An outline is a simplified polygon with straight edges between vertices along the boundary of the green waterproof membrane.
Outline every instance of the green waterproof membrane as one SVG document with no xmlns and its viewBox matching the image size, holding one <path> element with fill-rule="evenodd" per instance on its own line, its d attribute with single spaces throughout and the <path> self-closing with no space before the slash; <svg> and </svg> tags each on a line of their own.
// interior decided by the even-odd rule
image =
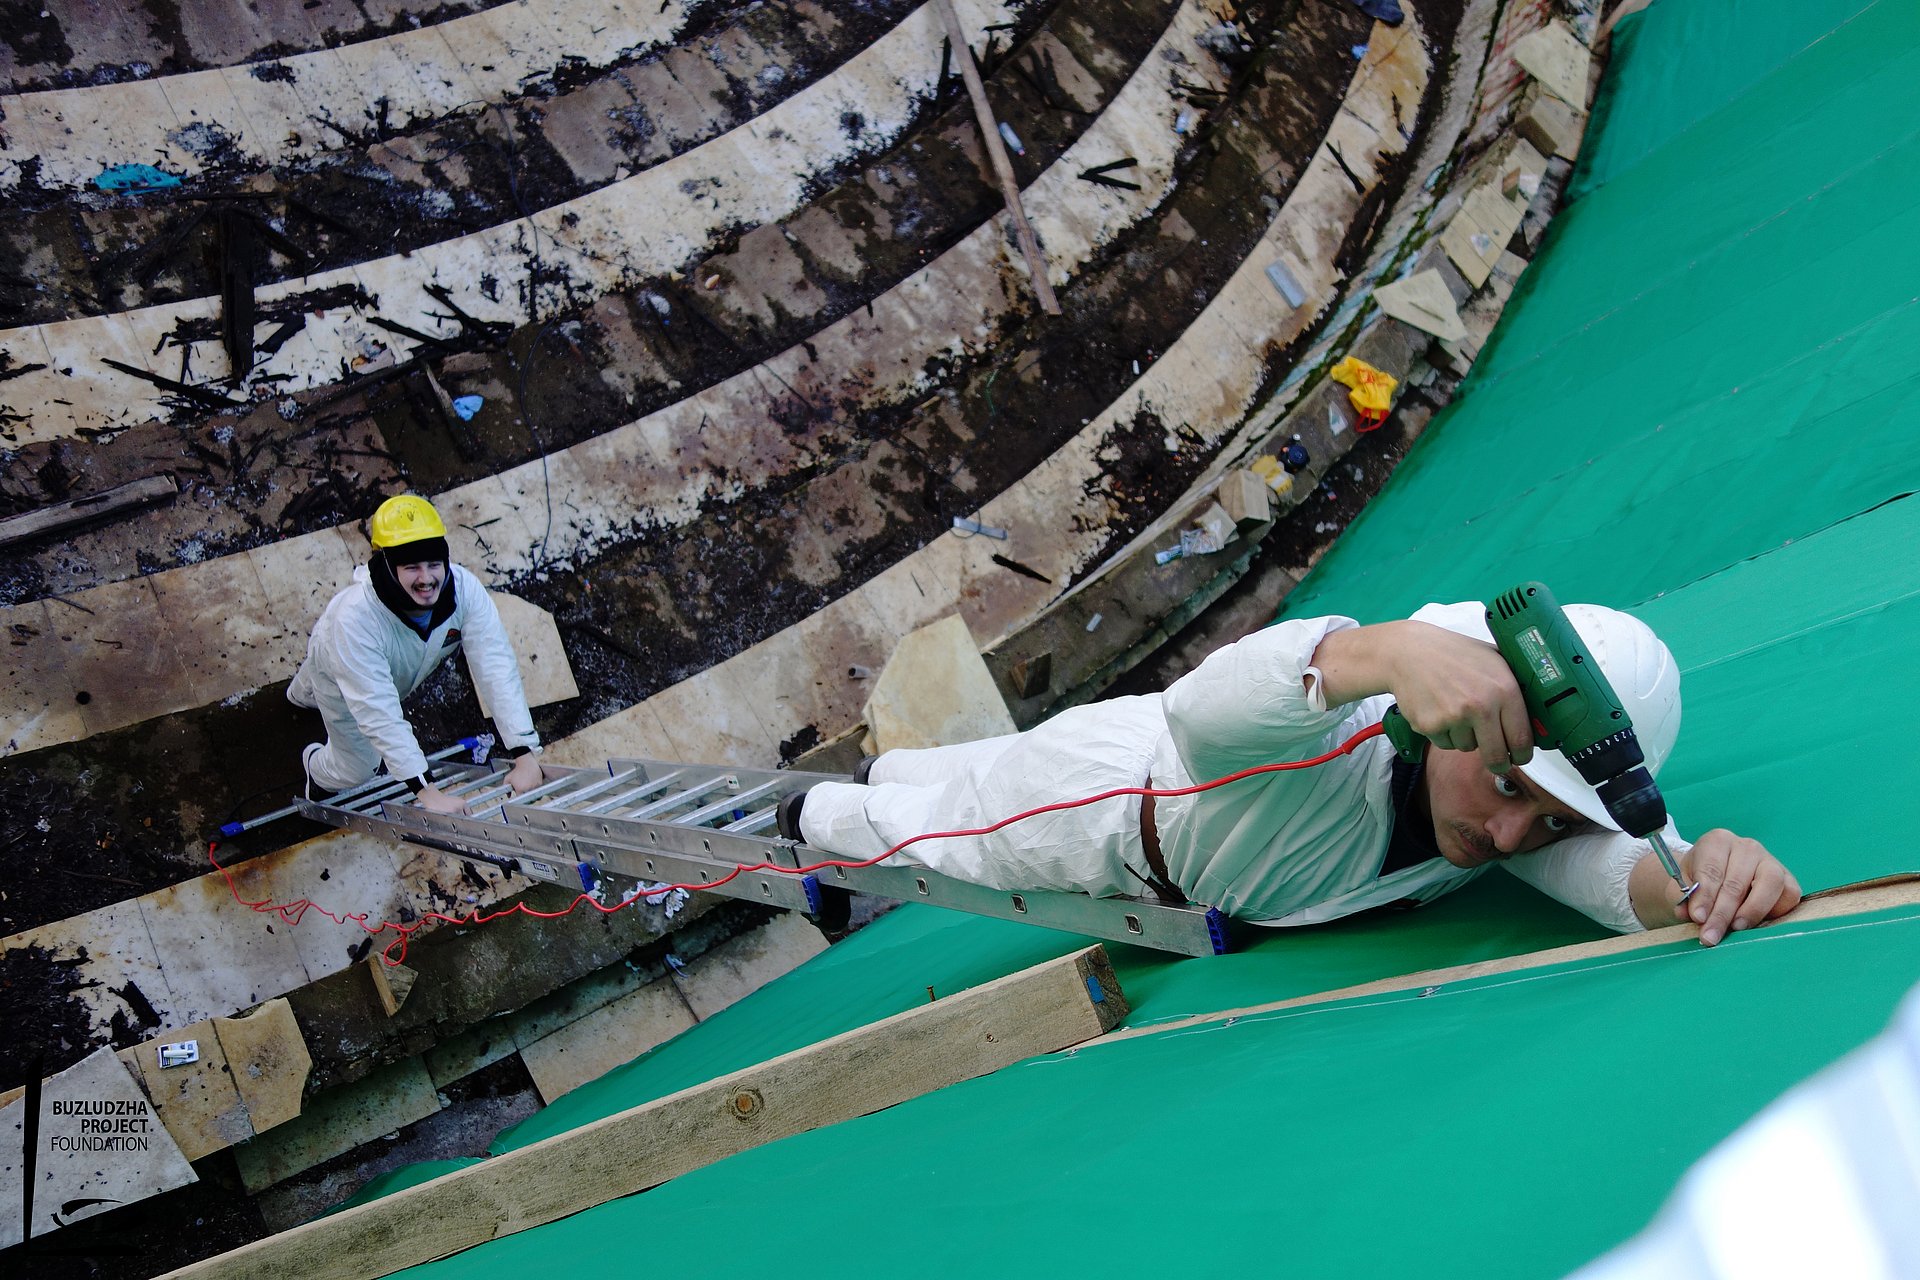
<svg viewBox="0 0 1920 1280">
<path fill-rule="evenodd" d="M 436 1280 L 626 1274 L 642 1266 L 714 1275 L 1197 1275 L 1238 1267 L 1261 1275 L 1527 1277 L 1559 1275 L 1604 1250 L 1648 1219 L 1685 1166 L 1778 1093 L 1881 1029 L 1902 992 L 1920 976 L 1920 909 L 1746 934 L 1712 951 L 1681 943 L 1609 962 L 1536 969 L 1441 988 L 1258 1015 L 1042 1057 L 890 1110 L 752 1150 L 652 1190 L 406 1273 Z"/>
<path fill-rule="evenodd" d="M 1287 602 L 1286 614 L 1400 618 L 1428 600 L 1479 598 L 1536 577 L 1567 599 L 1630 607 L 1668 640 L 1684 669 L 1685 726 L 1662 783 L 1684 832 L 1723 824 L 1765 840 L 1812 889 L 1913 868 L 1920 758 L 1908 728 L 1920 718 L 1920 498 L 1920 252 L 1920 5 L 1892 0 L 1663 0 L 1621 24 L 1575 190 L 1458 401 L 1433 423 L 1391 482 Z M 1185 1274 L 1236 1266 L 1293 1275 L 1552 1276 L 1576 1267 L 1640 1229 L 1688 1165 L 1782 1090 L 1876 1033 L 1920 973 L 1920 908 L 1739 934 L 1713 951 L 1690 944 L 1178 1029 L 1039 1058 L 875 1115 L 772 1144 L 568 1219 L 415 1270 L 437 1278 L 610 1275 L 663 1265 L 704 1274 Z M 1082 938 L 907 906 L 750 997 L 501 1135 L 501 1153 L 897 1012 L 1074 949 Z M 1597 927 L 1497 873 L 1430 907 L 1296 931 L 1254 931 L 1233 956 L 1185 961 L 1109 946 L 1138 1027 L 1598 937 Z"/>
</svg>

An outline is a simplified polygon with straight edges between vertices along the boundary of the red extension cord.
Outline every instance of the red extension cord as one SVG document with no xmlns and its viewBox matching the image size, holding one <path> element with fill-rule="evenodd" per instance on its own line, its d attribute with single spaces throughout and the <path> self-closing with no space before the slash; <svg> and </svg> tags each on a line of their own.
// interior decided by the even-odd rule
<svg viewBox="0 0 1920 1280">
<path fill-rule="evenodd" d="M 355 923 L 371 937 L 390 931 L 399 935 L 380 951 L 389 967 L 403 963 L 411 936 L 431 920 L 456 925 L 480 925 L 517 913 L 541 919 L 561 918 L 584 904 L 609 915 L 642 898 L 655 898 L 677 890 L 713 889 L 743 874 L 762 870 L 800 876 L 830 868 L 856 869 L 875 865 L 922 840 L 989 835 L 1011 824 L 1038 815 L 1089 805 L 1121 796 L 1134 795 L 1168 798 L 1197 794 L 1258 775 L 1315 767 L 1354 751 L 1359 745 L 1384 733 L 1383 724 L 1374 724 L 1352 736 L 1337 748 L 1305 761 L 1259 765 L 1203 783 L 1181 788 L 1119 787 L 1086 797 L 1037 807 L 977 829 L 925 833 L 905 840 L 873 858 L 856 861 L 828 860 L 801 867 L 787 867 L 765 862 L 740 865 L 720 880 L 699 884 L 675 884 L 635 893 L 609 907 L 582 891 L 565 909 L 544 912 L 518 901 L 503 910 L 490 912 L 478 910 L 461 917 L 430 910 L 412 924 L 384 921 L 378 926 L 369 925 L 369 913 L 336 914 L 306 898 L 283 904 L 274 903 L 271 897 L 253 902 L 241 896 L 232 872 L 215 857 L 219 841 L 209 840 L 209 861 L 224 877 L 235 901 L 255 912 L 279 915 L 288 925 L 298 925 L 310 909 L 339 924 Z"/>
</svg>

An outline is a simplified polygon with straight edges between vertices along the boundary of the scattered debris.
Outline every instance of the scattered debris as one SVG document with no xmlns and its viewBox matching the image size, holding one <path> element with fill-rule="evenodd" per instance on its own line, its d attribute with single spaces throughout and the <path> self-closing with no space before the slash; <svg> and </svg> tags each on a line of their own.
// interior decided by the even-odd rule
<svg viewBox="0 0 1920 1280">
<path fill-rule="evenodd" d="M 999 121 L 997 130 L 1014 154 L 1022 156 L 1026 154 L 1024 146 L 1011 126 L 1004 121 Z"/>
<path fill-rule="evenodd" d="M 1350 388 L 1349 400 L 1359 416 L 1356 431 L 1365 432 L 1378 428 L 1391 410 L 1393 393 L 1398 384 L 1397 378 L 1350 354 L 1337 363 L 1328 375 L 1332 380 Z"/>
<path fill-rule="evenodd" d="M 1458 341 L 1464 338 L 1467 332 L 1451 294 L 1437 268 L 1428 268 L 1405 279 L 1376 289 L 1373 299 L 1387 316 L 1444 340 Z"/>
<path fill-rule="evenodd" d="M 162 1044 L 157 1047 L 157 1058 L 159 1067 L 163 1069 L 182 1067 L 200 1061 L 199 1043 L 195 1038 L 184 1041 Z"/>
<path fill-rule="evenodd" d="M 1236 534 L 1235 522 L 1222 505 L 1217 502 L 1210 505 L 1193 527 L 1181 531 L 1179 543 L 1155 553 L 1156 564 L 1164 565 L 1178 559 L 1215 553 L 1224 549 Z"/>
<path fill-rule="evenodd" d="M 451 399 L 451 410 L 464 421 L 471 421 L 484 405 L 484 398 L 477 395 L 465 395 Z"/>
<path fill-rule="evenodd" d="M 1255 45 L 1238 26 L 1232 23 L 1223 22 L 1197 36 L 1196 43 L 1227 66 L 1237 69 L 1250 62 L 1255 52 Z"/>
<path fill-rule="evenodd" d="M 153 166 L 139 163 L 131 163 L 108 167 L 95 177 L 94 184 L 99 190 L 110 192 L 134 192 L 160 190 L 181 187 L 182 179 Z"/>
<path fill-rule="evenodd" d="M 233 399 L 209 387 L 173 380 L 107 357 L 102 357 L 100 363 L 185 397 L 199 406 L 216 410 L 246 408 L 246 401 Z"/>
<path fill-rule="evenodd" d="M 160 475 L 146 478 L 89 495 L 0 520 L 0 549 L 53 533 L 64 533 L 81 524 L 132 511 L 156 503 L 172 499 L 178 492 L 172 475 Z"/>
<path fill-rule="evenodd" d="M 1255 458 L 1249 465 L 1249 469 L 1261 478 L 1276 495 L 1284 496 L 1291 492 L 1293 481 L 1291 472 L 1284 468 L 1275 455 L 1267 454 Z"/>
<path fill-rule="evenodd" d="M 1265 270 L 1266 276 L 1287 302 L 1290 307 L 1297 308 L 1303 305 L 1307 298 L 1306 291 L 1288 267 L 1282 261 L 1274 261 Z"/>
<path fill-rule="evenodd" d="M 1353 0 L 1356 7 L 1364 14 L 1389 26 L 1398 27 L 1404 20 L 1404 14 L 1398 0 Z"/>
<path fill-rule="evenodd" d="M 991 556 L 991 561 L 996 564 L 1019 574 L 1048 585 L 1052 585 L 1052 579 L 1029 566 L 996 553 Z"/>
<path fill-rule="evenodd" d="M 1142 190 L 1140 184 L 1111 176 L 1114 171 L 1135 167 L 1139 161 L 1134 157 L 1129 156 L 1122 159 L 1085 169 L 1077 176 L 1081 179 L 1099 185 L 1135 191 Z"/>
<path fill-rule="evenodd" d="M 982 535 L 998 540 L 1007 540 L 1009 536 L 1007 529 L 986 525 L 977 520 L 959 516 L 955 516 L 952 523 L 954 530 L 967 536 Z"/>
</svg>

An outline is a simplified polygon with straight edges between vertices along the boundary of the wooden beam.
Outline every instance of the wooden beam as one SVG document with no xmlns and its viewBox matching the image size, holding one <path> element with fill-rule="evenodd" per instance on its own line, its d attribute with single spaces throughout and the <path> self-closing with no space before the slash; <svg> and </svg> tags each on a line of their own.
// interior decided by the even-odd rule
<svg viewBox="0 0 1920 1280">
<path fill-rule="evenodd" d="M 1195 1015 L 1122 1032 L 1107 1038 L 1114 1041 L 1184 1029 L 1218 1021 L 1305 1006 L 1435 987 L 1522 970 L 1590 959 L 1602 959 L 1698 938 L 1699 926 L 1687 923 L 1544 950 L 1403 975 L 1274 1002 Z M 1920 874 L 1909 873 L 1828 889 L 1808 896 L 1794 912 L 1761 928 L 1771 930 L 1896 907 L 1920 905 Z"/>
<path fill-rule="evenodd" d="M 388 966 L 382 956 L 374 955 L 363 962 L 367 968 L 375 994 L 388 1017 L 395 1016 L 408 997 L 418 976 L 417 972 L 404 965 Z"/>
<path fill-rule="evenodd" d="M 1103 948 L 1096 945 L 502 1155 L 371 1203 L 361 1205 L 168 1274 L 166 1280 L 371 1280 L 629 1195 L 757 1145 L 882 1109 L 1033 1056 L 1097 1037 L 1115 1026 L 1128 1010 Z"/>
<path fill-rule="evenodd" d="M 946 28 L 952 48 L 971 99 L 983 140 L 1002 189 L 1019 244 L 1026 259 L 1037 298 L 1043 311 L 1051 315 L 1062 314 L 1048 278 L 1046 264 L 1035 235 L 1025 215 L 1018 183 L 1004 145 L 966 36 L 950 0 L 934 0 Z"/>
<path fill-rule="evenodd" d="M 170 474 L 145 478 L 92 495 L 48 506 L 0 520 L 0 549 L 173 498 L 177 493 L 177 485 Z"/>
</svg>

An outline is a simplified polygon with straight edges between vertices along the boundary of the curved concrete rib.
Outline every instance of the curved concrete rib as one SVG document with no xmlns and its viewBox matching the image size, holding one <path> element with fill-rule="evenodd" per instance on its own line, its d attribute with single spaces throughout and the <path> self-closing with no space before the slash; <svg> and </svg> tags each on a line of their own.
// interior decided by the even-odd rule
<svg viewBox="0 0 1920 1280">
<path fill-rule="evenodd" d="M 22 93 L 50 87 L 118 83 L 147 79 L 155 73 L 180 74 L 382 38 L 402 28 L 473 14 L 501 0 L 208 0 L 170 7 L 165 25 L 121 0 L 38 0 L 40 25 L 32 34 L 18 32 L 9 48 L 0 46 L 0 83 Z"/>
<path fill-rule="evenodd" d="M 1400 28 L 1377 25 L 1335 122 L 1257 248 L 1173 348 L 1069 444 L 980 511 L 982 522 L 1011 531 L 1006 543 L 948 533 L 795 626 L 555 745 L 554 758 L 585 765 L 623 754 L 768 766 L 779 758 L 779 744 L 812 724 L 833 731 L 857 724 L 866 689 L 847 675 L 853 665 L 877 668 L 905 632 L 957 611 L 983 646 L 1035 616 L 1061 588 L 1008 572 L 991 557 L 1008 554 L 1062 584 L 1098 554 L 1103 538 L 1102 450 L 1114 427 L 1148 412 L 1217 443 L 1251 411 L 1270 355 L 1306 331 L 1331 297 L 1339 276 L 1332 262 L 1364 198 L 1415 130 L 1411 113 L 1422 99 L 1431 69 L 1411 5 Z M 1308 293 L 1307 304 L 1291 309 L 1267 279 L 1266 267 L 1283 261 Z M 1344 170 L 1362 180 L 1359 191 Z"/>
<path fill-rule="evenodd" d="M 904 631 L 959 610 L 976 637 L 991 637 L 1037 613 L 1050 591 L 1007 574 L 987 558 L 1001 543 L 970 542 L 947 535 L 803 622 L 721 664 L 556 744 L 549 754 L 559 762 L 594 766 L 617 754 L 772 765 L 779 740 L 810 724 L 851 725 L 857 721 L 865 688 L 846 677 L 849 664 L 878 667 Z M 1261 243 L 1210 308 L 1114 408 L 1082 432 L 1069 460 L 1045 464 L 983 514 L 990 524 L 1016 522 L 1017 555 L 1039 559 L 1081 501 L 1078 469 L 1096 450 L 1112 418 L 1150 404 L 1162 412 L 1221 413 L 1226 421 L 1188 420 L 1216 437 L 1242 415 L 1261 381 L 1267 352 L 1307 326 L 1331 294 L 1333 257 L 1361 200 L 1323 143 Z M 200 904 L 188 918 L 227 943 L 222 966 L 205 966 L 207 975 L 245 972 L 254 983 L 244 995 L 214 988 L 211 976 L 180 978 L 182 990 L 171 990 L 139 903 L 122 904 L 11 939 L 70 953 L 76 938 L 94 943 L 87 971 L 99 994 L 131 977 L 167 990 L 171 1006 L 220 1014 L 293 986 L 344 966 L 325 934 L 240 928 L 254 918 L 232 905 L 217 875 L 166 890 L 183 906 Z M 1430 70 L 1412 11 L 1398 31 L 1375 26 L 1369 53 L 1351 81 L 1342 115 L 1328 139 L 1369 186 L 1402 143 L 1394 98 L 1418 104 Z M 348 859 L 366 862 L 367 871 L 333 879 L 358 885 L 385 885 L 382 858 L 400 862 L 407 852 L 337 832 L 246 865 L 261 877 L 247 888 L 289 899 L 313 892 L 320 868 Z M 1286 307 L 1264 277 L 1265 265 L 1281 254 L 1292 254 L 1312 297 L 1298 313 Z M 88 999 L 103 1027 L 114 1002 Z M 1089 548 L 1067 546 L 1055 564 L 1067 565 Z M 1224 389 L 1208 379 L 1235 379 Z"/>
<path fill-rule="evenodd" d="M 919 102 L 936 89 L 940 71 L 938 18 L 924 5 L 832 75 L 784 101 L 761 117 L 630 178 L 507 224 L 399 255 L 268 286 L 255 292 L 261 307 L 288 299 L 319 298 L 303 329 L 255 369 L 253 379 L 284 394 L 337 382 L 343 367 L 388 353 L 404 359 L 418 345 L 370 322 L 375 315 L 429 334 L 445 327 L 446 304 L 425 292 L 431 285 L 475 319 L 518 324 L 684 266 L 729 229 L 777 221 L 805 204 L 816 175 L 887 148 L 913 123 Z M 152 383 L 105 365 L 102 357 L 171 378 L 180 374 L 171 336 L 184 324 L 215 319 L 219 301 L 212 297 L 1 332 L 0 348 L 17 366 L 45 365 L 4 384 L 6 406 L 29 421 L 0 431 L 15 446 L 119 427 L 164 416 L 168 394 Z M 984 44 L 984 27 L 1009 20 L 1028 0 L 961 0 L 967 27 Z M 226 364 L 218 338 L 190 344 L 202 367 Z"/>
<path fill-rule="evenodd" d="M 536 81 L 479 113 L 457 113 L 407 133 L 341 148 L 313 161 L 274 169 L 269 207 L 291 212 L 290 237 L 317 259 L 303 266 L 293 255 L 272 255 L 255 265 L 255 287 L 376 257 L 411 252 L 446 238 L 582 195 L 672 158 L 767 112 L 779 102 L 836 73 L 844 62 L 916 7 L 918 0 L 864 0 L 858 20 L 850 21 L 826 0 L 784 0 L 776 16 L 760 6 L 730 0 L 726 20 L 689 33 L 670 48 L 580 78 L 570 69 L 565 89 Z M 11 251 L 29 264 L 30 287 L 0 279 L 0 297 L 16 308 L 13 325 L 42 324 L 205 296 L 218 290 L 218 266 L 191 252 L 163 253 L 128 271 L 102 265 L 144 246 L 168 245 L 198 202 L 138 197 L 112 200 L 104 210 L 91 195 L 76 195 L 0 219 L 0 257 Z M 254 176 L 244 157 L 225 156 L 205 185 L 230 195 Z M 73 242 L 75 217 L 100 229 L 88 237 L 92 254 Z"/>
<path fill-rule="evenodd" d="M 495 583 L 553 562 L 590 554 L 642 522 L 683 523 L 711 501 L 789 471 L 832 447 L 831 439 L 791 436 L 774 417 L 768 386 L 872 404 L 908 398 L 924 387 L 928 362 L 986 349 L 998 325 L 1021 312 L 1024 287 L 997 218 L 886 294 L 777 358 L 611 433 L 504 473 L 437 495 L 456 558 Z M 0 625 L 15 627 L 17 678 L 0 682 L 0 753 L 33 749 L 209 702 L 286 677 L 298 662 L 311 621 L 368 551 L 355 526 L 342 526 L 209 561 L 67 595 L 85 614 L 45 600 L 0 611 Z M 1055 281 L 1064 284 L 1078 267 L 1164 201 L 1181 138 L 1170 126 L 1178 113 L 1197 109 L 1176 101 L 1172 63 L 1188 78 L 1223 83 L 1224 75 L 1197 45 L 1226 0 L 1185 0 L 1158 44 L 1087 132 L 1028 191 Z M 139 699 L 115 709 L 96 699 L 76 706 L 91 667 L 140 661 Z M 1077 181 L 1077 172 L 1119 154 L 1136 155 L 1142 191 L 1132 192 Z M 703 417 L 729 424 L 729 456 L 721 460 L 689 446 Z M 194 601 L 226 600 L 215 628 L 202 623 Z M 821 370 L 841 371 L 847 382 L 828 386 Z M 86 658 L 80 670 L 68 658 L 74 651 Z"/>
<path fill-rule="evenodd" d="M 512 0 L 482 12 L 372 40 L 254 63 L 140 81 L 0 96 L 6 146 L 0 149 L 0 188 L 17 180 L 21 166 L 38 157 L 38 182 L 49 187 L 83 187 L 110 164 L 148 162 L 183 177 L 203 171 L 209 160 L 236 151 L 238 163 L 263 169 L 309 158 L 374 129 L 382 122 L 423 122 L 520 92 L 523 82 L 563 66 L 602 67 L 671 43 L 707 5 L 694 0 Z"/>
</svg>

